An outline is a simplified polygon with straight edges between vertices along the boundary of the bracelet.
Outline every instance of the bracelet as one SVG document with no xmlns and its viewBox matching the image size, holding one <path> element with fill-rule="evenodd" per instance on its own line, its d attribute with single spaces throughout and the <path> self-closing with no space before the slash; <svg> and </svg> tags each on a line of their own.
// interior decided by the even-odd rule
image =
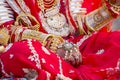
<svg viewBox="0 0 120 80">
<path fill-rule="evenodd" d="M 54 36 L 51 40 L 51 43 L 48 44 L 51 51 L 52 50 L 54 52 L 56 52 L 58 48 L 59 45 L 63 43 L 64 43 L 64 39 L 62 37 L 58 36 Z"/>
<path fill-rule="evenodd" d="M 105 1 L 107 5 L 111 10 L 112 11 L 117 14 L 120 14 L 120 5 L 116 5 L 111 2 L 111 0 L 106 0 L 108 1 Z"/>
<path fill-rule="evenodd" d="M 6 22 L 14 20 L 13 18 L 7 18 L 9 19 L 5 19 L 1 21 L 0 20 L 0 25 L 1 25 Z"/>
<path fill-rule="evenodd" d="M 5 51 L 5 47 L 0 45 L 0 53 L 4 52 Z"/>
<path fill-rule="evenodd" d="M 0 13 L 7 13 L 14 14 L 13 11 L 12 12 L 10 8 L 5 8 L 7 9 L 0 9 Z"/>
<path fill-rule="evenodd" d="M 111 4 L 112 8 L 111 8 L 115 13 L 119 14 L 120 12 L 120 6 L 118 6 Z"/>
<path fill-rule="evenodd" d="M 3 45 L 7 45 L 8 42 L 10 37 L 9 32 L 6 28 L 2 28 L 0 31 L 0 43 Z"/>
</svg>

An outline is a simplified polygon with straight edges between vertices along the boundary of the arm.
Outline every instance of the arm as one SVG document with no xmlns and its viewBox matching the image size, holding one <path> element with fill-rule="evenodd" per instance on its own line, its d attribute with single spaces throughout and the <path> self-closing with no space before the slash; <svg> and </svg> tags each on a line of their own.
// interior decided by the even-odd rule
<svg viewBox="0 0 120 80">
<path fill-rule="evenodd" d="M 4 10 L 0 12 L 0 15 L 3 13 L 4 16 L 1 21 L 3 22 L 1 26 L 0 33 L 0 42 L 2 45 L 6 45 L 10 42 L 15 42 L 20 40 L 29 39 L 35 39 L 41 42 L 43 45 L 44 46 L 51 49 L 51 50 L 56 51 L 57 47 L 58 44 L 62 42 L 64 42 L 64 41 L 61 37 L 52 35 L 53 34 L 46 34 L 38 31 L 38 28 L 40 24 L 38 23 L 40 22 L 37 22 L 36 18 L 32 16 L 32 15 L 28 13 L 30 15 L 28 15 L 24 13 L 21 13 L 25 15 L 19 16 L 16 18 L 16 22 L 14 19 L 16 17 L 11 13 L 13 13 L 15 12 L 11 10 L 13 9 L 5 2 L 5 4 L 8 6 L 0 5 L 0 6 L 4 8 L 8 14 L 7 13 L 7 17 L 6 14 L 4 12 Z M 32 21 L 30 22 L 36 24 L 34 25 L 26 24 L 26 22 L 23 22 L 27 19 L 29 18 L 30 20 L 28 21 Z M 15 23 L 13 25 L 14 20 L 15 21 Z M 27 26 L 28 27 L 23 27 L 23 26 Z M 0 16 L 1 18 L 3 16 Z M 12 23 L 7 23 L 10 22 Z M 8 8 L 9 6 L 9 10 Z M 18 11 L 19 13 L 19 10 Z"/>
<path fill-rule="evenodd" d="M 119 12 L 119 8 L 118 4 L 117 4 L 115 9 L 115 4 L 113 7 L 113 3 L 111 6 L 110 1 L 111 0 L 107 1 L 104 1 L 106 2 L 102 3 L 101 7 L 98 8 L 98 7 L 96 7 L 97 9 L 96 10 L 94 9 L 95 10 L 90 12 L 88 9 L 89 13 L 85 14 L 87 10 L 86 10 L 80 6 L 78 6 L 74 3 L 78 3 L 78 2 L 76 2 L 73 0 L 70 2 L 68 3 L 73 3 L 75 4 L 73 6 L 69 6 L 71 11 L 71 14 L 73 15 L 71 15 L 79 30 L 80 34 L 89 34 L 95 31 L 98 31 L 102 29 L 100 28 L 102 28 L 113 20 L 116 19 L 116 18 L 119 14 L 120 10 Z M 80 5 L 83 3 L 79 2 L 79 4 Z M 115 3 L 120 3 L 120 2 L 117 2 Z M 88 5 L 90 5 L 89 2 Z"/>
<path fill-rule="evenodd" d="M 115 17 L 118 17 L 120 13 L 120 9 L 115 9 L 118 8 L 120 7 L 116 5 L 116 8 L 114 8 L 114 6 L 109 4 L 111 3 L 109 1 L 111 0 L 104 2 L 104 4 L 102 4 L 102 6 L 94 11 L 90 13 L 85 16 L 85 25 L 87 26 L 88 30 L 88 32 L 98 31 L 106 25 L 115 19 L 117 18 Z M 119 3 L 120 5 L 120 2 L 116 2 Z"/>
</svg>

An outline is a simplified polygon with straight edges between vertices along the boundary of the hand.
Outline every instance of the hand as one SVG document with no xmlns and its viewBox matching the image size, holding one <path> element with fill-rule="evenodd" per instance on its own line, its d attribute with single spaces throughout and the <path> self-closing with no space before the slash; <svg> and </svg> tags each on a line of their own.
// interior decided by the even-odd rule
<svg viewBox="0 0 120 80">
<path fill-rule="evenodd" d="M 67 62 L 76 67 L 79 66 L 82 61 L 82 57 L 78 47 L 77 45 L 67 42 L 65 42 L 65 43 L 61 45 L 62 46 L 58 48 L 56 54 L 57 52 L 57 55 L 61 57 Z"/>
<path fill-rule="evenodd" d="M 64 39 L 60 36 L 50 36 L 52 37 L 48 37 L 47 41 L 46 39 L 46 44 L 44 46 L 54 52 L 56 52 L 57 49 L 60 44 L 64 43 Z"/>
</svg>

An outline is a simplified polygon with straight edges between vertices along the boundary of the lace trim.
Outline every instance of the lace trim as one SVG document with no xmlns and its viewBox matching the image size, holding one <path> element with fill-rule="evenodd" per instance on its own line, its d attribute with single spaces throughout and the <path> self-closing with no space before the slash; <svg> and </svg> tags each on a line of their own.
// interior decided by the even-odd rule
<svg viewBox="0 0 120 80">
<path fill-rule="evenodd" d="M 103 69 L 101 69 L 98 71 L 95 72 L 106 72 L 107 78 L 114 75 L 119 72 L 120 72 L 120 59 L 119 57 L 116 67 L 111 67 Z"/>
<path fill-rule="evenodd" d="M 81 46 L 83 42 L 89 38 L 91 36 L 89 35 L 85 35 L 84 37 L 83 35 L 83 39 L 82 37 L 79 42 L 75 43 L 78 45 L 76 46 Z"/>
<path fill-rule="evenodd" d="M 32 40 L 30 39 L 28 39 L 28 43 L 29 49 L 32 51 L 30 52 L 34 55 L 30 55 L 28 58 L 29 60 L 30 58 L 30 60 L 35 62 L 37 67 L 41 69 L 40 60 L 39 61 L 39 56 L 37 52 L 33 46 L 32 44 Z"/>
<path fill-rule="evenodd" d="M 6 77 L 10 77 L 10 75 L 6 73 L 8 72 L 5 72 L 4 67 L 4 65 L 2 61 L 1 60 L 0 58 L 0 62 L 2 67 L 1 67 L 3 75 L 4 73 Z"/>
</svg>

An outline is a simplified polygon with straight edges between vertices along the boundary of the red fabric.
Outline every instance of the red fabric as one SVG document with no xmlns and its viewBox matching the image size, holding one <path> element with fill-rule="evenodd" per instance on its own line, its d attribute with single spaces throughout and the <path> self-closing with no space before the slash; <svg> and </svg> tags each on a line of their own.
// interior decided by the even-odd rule
<svg viewBox="0 0 120 80">
<path fill-rule="evenodd" d="M 54 53 L 50 52 L 50 54 L 48 54 L 44 51 L 43 50 L 41 45 L 38 41 L 34 40 L 31 40 L 31 42 L 37 53 L 39 57 L 41 68 L 40 70 L 37 66 L 36 68 L 36 64 L 35 62 L 28 59 L 29 56 L 32 55 L 31 50 L 29 49 L 30 47 L 28 45 L 28 41 L 26 40 L 24 41 L 22 41 L 14 43 L 4 54 L 3 52 L 0 58 L 1 60 L 2 65 L 3 63 L 4 65 L 4 71 L 8 74 L 12 73 L 14 76 L 15 77 L 24 77 L 25 73 L 23 72 L 23 68 L 32 69 L 36 69 L 39 74 L 37 75 L 39 75 L 37 80 L 46 80 L 46 71 L 50 73 L 51 74 L 50 79 L 53 80 L 54 80 L 57 75 L 58 74 L 60 73 L 60 69 L 59 58 Z M 62 62 L 62 67 L 63 73 L 64 75 L 69 77 L 73 79 L 74 80 L 79 80 L 78 74 L 77 74 L 75 69 L 67 63 L 60 59 Z M 13 55 L 13 58 L 10 58 L 10 55 Z M 43 58 L 45 61 L 45 63 L 43 62 L 42 61 Z M 4 74 L 3 76 L 9 77 Z M 70 72 L 70 71 L 75 71 L 71 73 Z M 8 66 L 9 64 L 9 68 Z"/>
<path fill-rule="evenodd" d="M 25 72 L 23 72 L 23 68 L 28 69 L 33 69 L 37 71 L 38 73 L 38 75 L 37 80 L 46 80 L 47 76 L 46 71 L 50 73 L 51 74 L 50 78 L 51 80 L 55 80 L 57 74 L 60 74 L 60 66 L 59 62 L 60 60 L 62 64 L 61 64 L 64 76 L 71 78 L 73 79 L 71 80 L 105 80 L 103 79 L 112 80 L 116 80 L 119 78 L 120 72 L 120 64 L 119 66 L 120 60 L 119 61 L 120 55 L 120 32 L 112 32 L 108 33 L 104 31 L 99 31 L 101 32 L 95 33 L 92 35 L 87 39 L 83 41 L 79 47 L 80 50 L 82 54 L 83 59 L 83 63 L 79 66 L 80 67 L 74 68 L 69 64 L 65 62 L 61 59 L 55 54 L 49 51 L 42 47 L 41 43 L 35 40 L 28 40 L 16 42 L 11 45 L 11 44 L 6 47 L 6 52 L 5 52 L 0 55 L 0 59 L 1 65 L 2 76 L 6 77 L 10 77 L 10 74 L 16 78 L 17 77 L 25 77 Z M 99 7 L 99 4 L 101 7 L 101 0 L 85 0 L 84 5 L 82 5 L 88 9 L 88 13 L 91 12 Z M 29 1 L 25 0 L 26 3 L 31 10 L 33 16 L 34 15 L 39 21 L 41 25 L 41 20 L 39 19 L 38 12 L 39 10 L 34 7 L 38 6 L 33 4 L 34 3 L 33 0 Z M 35 52 L 37 56 L 40 61 L 41 68 L 39 68 L 35 65 L 38 63 L 36 60 L 31 61 L 29 58 L 31 55 L 35 55 L 32 53 L 35 51 L 31 51 L 31 49 L 35 49 L 36 52 Z M 80 40 L 84 38 L 84 36 L 80 36 L 76 37 L 73 37 L 67 40 L 74 42 L 72 43 L 76 43 L 80 42 Z M 32 48 L 30 45 L 28 44 L 32 44 Z M 98 52 L 102 50 L 103 50 L 101 54 L 101 52 Z M 93 2 L 95 3 L 90 3 Z M 8 76 L 6 75 L 9 74 Z M 44 61 L 45 59 L 45 63 Z"/>
<path fill-rule="evenodd" d="M 98 8 L 101 7 L 102 1 L 103 0 L 84 0 L 84 2 L 82 6 L 83 7 L 87 8 L 87 13 L 89 13 Z"/>
<path fill-rule="evenodd" d="M 120 37 L 119 39 L 120 33 L 118 32 L 114 32 L 108 33 L 104 32 L 101 32 L 94 34 L 81 44 L 85 47 L 81 47 L 80 45 L 80 50 L 82 54 L 83 59 L 83 63 L 79 66 L 80 67 L 74 68 L 62 60 L 62 66 L 63 74 L 68 77 L 72 78 L 74 80 L 82 80 L 80 79 L 87 80 L 85 79 L 94 80 L 101 80 L 105 79 L 110 80 L 114 79 L 118 77 L 120 73 L 120 53 L 119 55 L 120 49 Z M 1 54 L 0 59 L 1 59 L 1 63 L 4 64 L 4 68 L 1 68 L 8 74 L 12 73 L 16 77 L 24 77 L 25 74 L 22 69 L 24 68 L 31 69 L 36 69 L 39 74 L 38 80 L 44 80 L 46 77 L 46 72 L 44 71 L 48 71 L 51 75 L 51 80 L 54 80 L 56 76 L 56 75 L 60 73 L 60 71 L 59 67 L 60 67 L 58 58 L 54 53 L 50 52 L 50 55 L 46 54 L 46 51 L 44 51 L 41 45 L 38 41 L 34 40 L 31 40 L 33 46 L 37 52 L 38 56 L 39 54 L 40 64 L 42 67 L 41 69 L 37 68 L 35 62 L 28 59 L 29 56 L 32 55 L 28 42 L 30 40 L 24 40 L 26 41 L 22 41 L 14 43 L 6 52 Z M 113 74 L 108 73 L 107 74 L 107 69 L 111 68 L 113 69 L 112 72 Z M 100 50 L 102 49 L 104 50 L 103 53 L 99 54 L 97 54 L 98 50 Z M 81 38 L 80 37 L 75 39 L 76 41 L 74 42 L 78 42 Z M 44 59 L 45 59 L 45 63 L 41 60 Z M 11 57 L 10 59 L 10 55 L 13 55 L 12 59 Z M 75 72 L 71 73 L 70 72 L 71 70 Z M 116 70 L 118 67 L 118 71 Z M 53 67 L 49 66 L 52 65 Z M 111 72 L 109 69 L 108 71 Z"/>
<path fill-rule="evenodd" d="M 120 71 L 116 72 L 115 68 L 118 67 L 119 67 L 120 70 L 120 65 L 118 65 L 120 57 L 120 41 L 119 43 L 120 39 L 120 37 L 119 39 L 120 33 L 118 32 L 108 32 L 110 33 L 104 32 L 100 32 L 93 34 L 93 35 L 84 41 L 80 47 L 79 45 L 80 50 L 82 54 L 83 59 L 83 63 L 77 68 L 78 72 L 80 75 L 84 75 L 83 79 L 86 76 L 87 79 L 94 80 L 102 80 L 106 78 L 108 80 L 117 80 L 117 78 L 120 74 Z M 77 43 L 78 42 L 82 39 L 82 35 L 81 37 L 76 37 L 70 40 Z M 107 75 L 107 70 L 105 69 L 110 68 L 115 69 L 111 72 L 113 73 L 112 75 L 108 74 Z M 99 54 L 97 54 L 98 52 L 98 50 L 104 50 L 103 53 Z M 102 68 L 105 71 L 101 71 Z M 110 75 L 110 77 L 107 76 Z"/>
</svg>

